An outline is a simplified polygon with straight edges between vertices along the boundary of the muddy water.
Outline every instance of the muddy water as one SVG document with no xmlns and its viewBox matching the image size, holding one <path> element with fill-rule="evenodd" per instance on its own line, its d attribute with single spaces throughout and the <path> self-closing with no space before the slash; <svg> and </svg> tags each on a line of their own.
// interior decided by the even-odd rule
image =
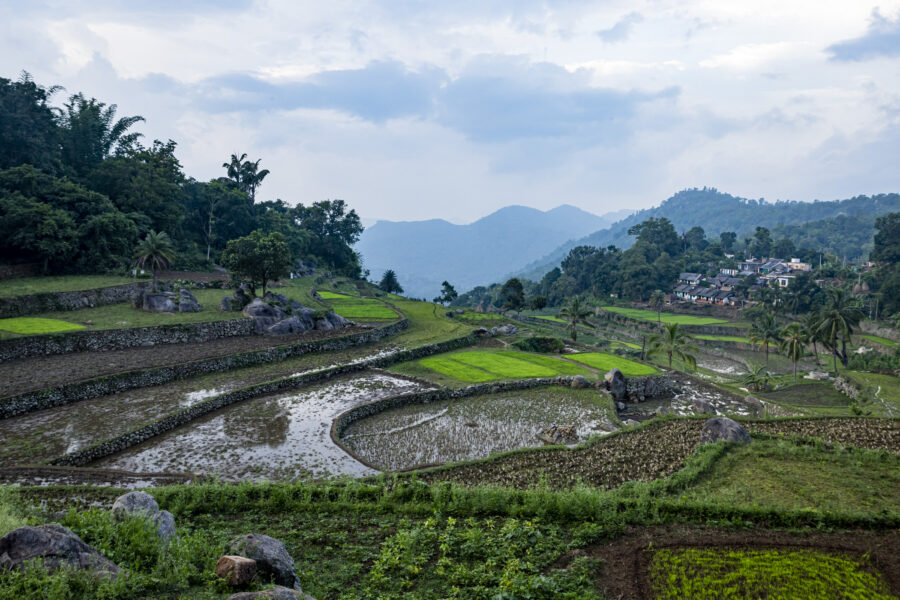
<svg viewBox="0 0 900 600">
<path fill-rule="evenodd" d="M 421 384 L 381 374 L 368 374 L 309 387 L 299 391 L 250 400 L 227 408 L 118 454 L 94 463 L 92 467 L 116 468 L 136 472 L 186 472 L 214 474 L 226 480 L 292 480 L 346 475 L 359 476 L 376 473 L 348 455 L 331 441 L 330 430 L 333 418 L 351 407 L 385 397 L 426 389 Z"/>
<path fill-rule="evenodd" d="M 484 396 L 405 407 L 384 412 L 351 424 L 343 434 L 343 442 L 364 459 L 384 470 L 396 470 L 419 465 L 440 463 L 486 457 L 492 453 L 524 447 L 544 445 L 537 435 L 551 425 L 575 425 L 581 439 L 615 429 L 604 404 L 598 402 L 598 394 L 592 390 L 571 390 L 560 388 L 549 388 Z"/>
<path fill-rule="evenodd" d="M 621 420 L 631 419 L 642 421 L 657 415 L 657 411 L 683 416 L 696 414 L 693 404 L 694 400 L 704 400 L 713 406 L 718 414 L 730 416 L 757 416 L 757 407 L 731 395 L 720 392 L 711 386 L 702 386 L 688 380 L 680 383 L 680 390 L 672 398 L 662 399 L 656 399 L 634 404 L 628 404 L 626 410 L 618 413 Z"/>
<path fill-rule="evenodd" d="M 707 353 L 700 353 L 697 357 L 697 366 L 719 374 L 729 376 L 738 376 L 746 374 L 748 371 L 747 367 L 739 361 L 730 359 L 725 356 L 718 356 Z"/>
<path fill-rule="evenodd" d="M 164 416 L 213 396 L 243 387 L 279 378 L 293 376 L 319 368 L 365 360 L 371 357 L 381 356 L 393 350 L 391 344 L 362 346 L 338 352 L 307 355 L 281 362 L 210 374 L 157 386 L 137 389 L 36 412 L 0 421 L 0 467 L 37 463 L 89 446 L 94 443 L 121 435 Z"/>
</svg>

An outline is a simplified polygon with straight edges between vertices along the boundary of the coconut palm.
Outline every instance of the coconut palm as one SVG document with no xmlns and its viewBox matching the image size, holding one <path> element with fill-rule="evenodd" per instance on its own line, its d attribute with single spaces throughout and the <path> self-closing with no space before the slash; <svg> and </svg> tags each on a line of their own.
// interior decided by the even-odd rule
<svg viewBox="0 0 900 600">
<path fill-rule="evenodd" d="M 752 343 L 760 346 L 764 346 L 766 358 L 766 368 L 768 368 L 769 360 L 769 349 L 770 345 L 779 343 L 781 339 L 781 332 L 777 324 L 775 317 L 772 313 L 766 313 L 752 323 L 749 338 Z"/>
<path fill-rule="evenodd" d="M 780 331 L 781 339 L 779 347 L 780 351 L 791 359 L 793 366 L 794 381 L 797 381 L 797 366 L 799 361 L 805 354 L 805 348 L 808 341 L 803 326 L 799 323 L 795 322 L 787 325 Z"/>
<path fill-rule="evenodd" d="M 693 339 L 678 323 L 671 323 L 664 326 L 661 333 L 650 336 L 647 357 L 662 353 L 667 355 L 669 368 L 671 369 L 674 356 L 686 364 L 692 369 L 696 369 L 696 356 L 697 348 L 693 344 Z"/>
<path fill-rule="evenodd" d="M 243 153 L 239 158 L 236 154 L 232 154 L 230 161 L 221 165 L 226 169 L 228 178 L 234 181 L 238 187 L 249 195 L 252 204 L 255 203 L 255 191 L 270 172 L 268 169 L 259 170 L 259 165 L 261 158 L 254 161 L 247 160 L 247 154 Z"/>
<path fill-rule="evenodd" d="M 839 357 L 846 367 L 847 361 L 846 343 L 853 333 L 854 329 L 864 317 L 856 299 L 843 288 L 828 288 L 826 292 L 826 303 L 819 317 L 818 331 L 827 347 L 832 350 L 835 374 L 838 370 L 837 363 Z M 840 341 L 841 350 L 837 349 Z"/>
<path fill-rule="evenodd" d="M 569 301 L 568 305 L 561 308 L 557 316 L 568 321 L 568 327 L 571 339 L 577 342 L 577 325 L 580 323 L 590 327 L 594 327 L 591 323 L 587 321 L 587 317 L 591 315 L 593 311 L 587 305 L 582 303 L 580 297 L 576 296 Z"/>
<path fill-rule="evenodd" d="M 152 291 L 158 291 L 158 281 L 157 274 L 159 270 L 163 270 L 169 267 L 175 259 L 176 252 L 171 239 L 165 232 L 155 232 L 151 230 L 137 245 L 134 255 L 137 267 L 142 269 L 149 268 L 153 274 Z"/>
<path fill-rule="evenodd" d="M 804 335 L 807 340 L 807 343 L 811 343 L 813 346 L 813 355 L 814 353 L 817 367 L 820 363 L 820 361 L 817 349 L 817 344 L 821 339 L 818 329 L 820 324 L 819 320 L 820 316 L 817 312 L 809 312 L 800 324 Z"/>
<path fill-rule="evenodd" d="M 661 309 L 665 303 L 666 299 L 665 293 L 658 289 L 651 293 L 649 300 L 649 306 L 657 310 L 658 314 L 658 328 L 662 329 L 661 328 Z"/>
</svg>

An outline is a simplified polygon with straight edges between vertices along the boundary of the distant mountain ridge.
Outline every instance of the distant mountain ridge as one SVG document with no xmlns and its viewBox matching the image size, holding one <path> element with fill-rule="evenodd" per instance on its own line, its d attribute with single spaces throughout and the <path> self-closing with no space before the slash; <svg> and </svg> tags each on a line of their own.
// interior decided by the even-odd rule
<svg viewBox="0 0 900 600">
<path fill-rule="evenodd" d="M 461 292 L 477 285 L 493 282 L 505 274 L 519 269 L 556 248 L 568 240 L 579 238 L 608 226 L 632 213 L 629 209 L 599 216 L 566 204 L 547 211 L 516 205 L 505 207 L 468 225 L 456 225 L 441 219 L 406 222 L 379 221 L 364 231 L 355 249 L 361 253 L 365 267 L 371 271 L 371 277 L 376 280 L 389 267 L 396 272 L 406 295 L 431 298 L 439 293 L 442 281 L 447 280 Z"/>
<path fill-rule="evenodd" d="M 545 273 L 558 266 L 572 248 L 582 245 L 601 247 L 613 245 L 623 249 L 629 248 L 635 239 L 627 233 L 629 228 L 652 217 L 669 219 L 679 233 L 695 226 L 702 226 L 708 236 L 715 236 L 725 231 L 735 231 L 741 239 L 759 226 L 773 229 L 780 226 L 801 225 L 808 222 L 830 219 L 843 215 L 850 216 L 870 217 L 900 210 L 900 194 L 893 193 L 870 196 L 858 196 L 843 200 L 806 202 L 782 201 L 771 203 L 732 196 L 712 188 L 682 190 L 657 206 L 636 212 L 609 227 L 578 239 L 567 241 L 546 255 L 511 274 L 538 281 Z"/>
</svg>

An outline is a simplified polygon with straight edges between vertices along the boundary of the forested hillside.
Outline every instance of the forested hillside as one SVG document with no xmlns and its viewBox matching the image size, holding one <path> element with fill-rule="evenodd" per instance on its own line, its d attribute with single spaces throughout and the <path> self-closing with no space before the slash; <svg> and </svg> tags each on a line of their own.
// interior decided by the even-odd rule
<svg viewBox="0 0 900 600">
<path fill-rule="evenodd" d="M 735 197 L 712 188 L 695 188 L 678 192 L 657 207 L 640 211 L 606 229 L 595 232 L 588 236 L 562 245 L 549 254 L 529 265 L 518 274 L 523 277 L 538 280 L 562 261 L 571 249 L 577 246 L 591 246 L 601 248 L 613 245 L 626 250 L 635 239 L 627 233 L 630 228 L 650 218 L 667 218 L 679 233 L 697 226 L 702 227 L 707 235 L 714 236 L 726 231 L 734 231 L 741 240 L 761 225 L 791 239 L 799 246 L 822 248 L 849 259 L 861 256 L 858 252 L 853 252 L 850 239 L 861 241 L 870 249 L 874 230 L 874 219 L 880 215 L 900 210 L 900 194 L 881 194 L 873 196 L 859 196 L 844 200 L 806 202 L 786 201 L 769 202 Z M 836 218 L 841 216 L 849 218 L 832 223 L 815 223 L 810 230 L 791 229 L 790 226 Z M 845 229 L 852 233 L 846 241 L 840 241 Z M 827 243 L 820 243 L 814 240 L 828 238 Z M 832 237 L 832 231 L 841 231 L 840 235 Z"/>
</svg>

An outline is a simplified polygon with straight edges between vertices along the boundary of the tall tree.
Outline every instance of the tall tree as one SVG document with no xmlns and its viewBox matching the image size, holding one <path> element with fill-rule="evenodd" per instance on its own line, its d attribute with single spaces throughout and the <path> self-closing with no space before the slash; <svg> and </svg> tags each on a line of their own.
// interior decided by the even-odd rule
<svg viewBox="0 0 900 600">
<path fill-rule="evenodd" d="M 733 252 L 735 243 L 737 242 L 737 234 L 732 231 L 724 231 L 720 233 L 720 239 L 722 246 L 724 252 L 730 254 Z"/>
<path fill-rule="evenodd" d="M 524 288 L 522 282 L 517 278 L 511 278 L 505 282 L 501 289 L 500 293 L 504 300 L 503 309 L 505 310 L 520 311 L 525 305 Z"/>
<path fill-rule="evenodd" d="M 572 340 L 577 342 L 577 324 L 583 324 L 589 327 L 595 327 L 587 319 L 593 312 L 587 305 L 582 302 L 579 296 L 574 296 L 567 305 L 561 308 L 557 316 L 567 321 L 567 326 Z"/>
<path fill-rule="evenodd" d="M 751 325 L 749 338 L 751 342 L 760 346 L 764 346 L 766 358 L 766 368 L 768 368 L 769 358 L 769 349 L 770 345 L 777 344 L 781 341 L 781 331 L 774 316 L 771 312 L 767 312 L 753 321 Z"/>
<path fill-rule="evenodd" d="M 381 280 L 378 285 L 379 288 L 387 293 L 391 294 L 392 293 L 399 294 L 403 293 L 403 289 L 399 283 L 396 273 L 392 269 L 388 269 L 384 273 Z"/>
<path fill-rule="evenodd" d="M 846 367 L 848 359 L 845 345 L 853 333 L 854 329 L 864 317 L 856 299 L 843 288 L 827 288 L 826 293 L 826 300 L 825 305 L 820 315 L 818 331 L 827 347 L 832 351 L 834 363 L 833 363 L 835 374 L 838 370 L 837 363 L 838 357 Z"/>
<path fill-rule="evenodd" d="M 820 325 L 820 313 L 816 312 L 809 312 L 800 323 L 803 334 L 808 343 L 812 344 L 813 348 L 813 353 L 818 366 L 820 363 L 817 349 L 817 345 L 821 338 L 821 334 L 819 329 Z"/>
<path fill-rule="evenodd" d="M 691 369 L 696 369 L 696 356 L 697 348 L 693 344 L 693 338 L 677 323 L 670 323 L 664 326 L 661 333 L 652 335 L 649 340 L 647 356 L 652 356 L 656 354 L 665 354 L 668 359 L 668 366 L 671 370 L 673 357 L 677 358 L 686 364 Z"/>
<path fill-rule="evenodd" d="M 58 167 L 59 153 L 59 138 L 53 109 L 49 103 L 51 97 L 62 88 L 55 86 L 48 88 L 35 84 L 30 74 L 24 71 L 18 81 L 0 78 L 0 170 L 25 164 L 29 164 L 48 171 L 53 171 Z"/>
<path fill-rule="evenodd" d="M 264 296 L 270 282 L 288 276 L 292 262 L 290 249 L 283 235 L 277 232 L 266 235 L 261 230 L 255 230 L 247 236 L 230 240 L 222 254 L 222 263 L 232 274 L 235 279 L 242 279 L 248 283 L 254 296 L 257 286 L 261 287 Z"/>
<path fill-rule="evenodd" d="M 243 153 L 239 158 L 236 154 L 232 154 L 230 161 L 222 164 L 226 170 L 228 178 L 234 181 L 239 188 L 248 194 L 251 204 L 255 204 L 255 195 L 257 190 L 270 171 L 266 169 L 259 170 L 259 165 L 261 158 L 254 161 L 247 160 L 247 154 Z"/>
<path fill-rule="evenodd" d="M 793 366 L 793 370 L 794 380 L 797 381 L 797 367 L 800 360 L 805 354 L 805 348 L 808 341 L 801 323 L 794 322 L 785 326 L 780 333 L 782 339 L 779 346 L 781 352 L 791 359 Z"/>
<path fill-rule="evenodd" d="M 152 291 L 158 291 L 158 272 L 169 267 L 175 259 L 175 248 L 167 233 L 150 231 L 138 244 L 135 249 L 134 256 L 138 268 L 149 268 L 153 274 Z"/>
<path fill-rule="evenodd" d="M 661 290 L 657 289 L 651 295 L 649 301 L 649 305 L 653 308 L 657 310 L 658 314 L 658 328 L 661 329 L 661 310 L 664 305 L 666 301 L 666 297 L 665 293 Z"/>
<path fill-rule="evenodd" d="M 441 294 L 434 299 L 434 303 L 438 303 L 443 305 L 451 302 L 458 297 L 458 294 L 454 287 L 446 280 L 442 282 L 442 287 Z"/>
<path fill-rule="evenodd" d="M 84 176 L 95 166 L 114 153 L 122 154 L 135 148 L 141 133 L 128 131 L 136 124 L 145 120 L 142 116 L 130 116 L 116 120 L 117 104 L 108 105 L 93 98 L 88 99 L 81 93 L 76 93 L 66 102 L 61 117 L 61 146 L 63 162 L 79 176 Z"/>
</svg>

